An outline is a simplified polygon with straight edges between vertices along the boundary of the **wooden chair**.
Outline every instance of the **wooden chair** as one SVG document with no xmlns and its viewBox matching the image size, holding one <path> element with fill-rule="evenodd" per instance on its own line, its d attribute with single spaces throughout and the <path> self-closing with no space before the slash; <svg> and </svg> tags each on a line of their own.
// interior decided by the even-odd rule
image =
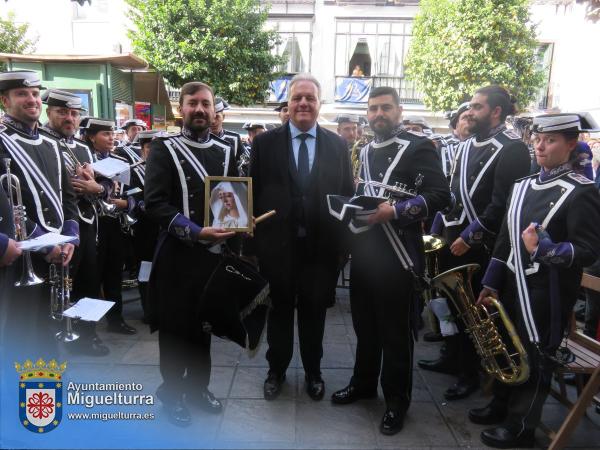
<svg viewBox="0 0 600 450">
<path fill-rule="evenodd" d="M 575 354 L 575 360 L 564 367 L 557 369 L 556 373 L 558 377 L 559 385 L 559 390 L 552 389 L 550 394 L 571 409 L 558 431 L 554 432 L 542 426 L 552 440 L 549 449 L 556 450 L 564 448 L 592 400 L 600 388 L 600 343 L 588 337 L 576 330 L 576 323 L 573 315 L 569 334 L 563 343 Z M 567 397 L 566 387 L 564 377 L 568 373 L 575 374 L 577 391 L 577 400 L 573 403 Z M 600 292 L 600 278 L 586 274 L 582 278 L 582 287 Z M 583 380 L 589 376 L 587 383 Z"/>
</svg>

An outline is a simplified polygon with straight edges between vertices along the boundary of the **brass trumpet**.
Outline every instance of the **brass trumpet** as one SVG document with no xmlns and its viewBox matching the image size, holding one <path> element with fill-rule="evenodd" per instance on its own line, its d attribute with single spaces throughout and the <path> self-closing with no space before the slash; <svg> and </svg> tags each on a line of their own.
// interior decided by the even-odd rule
<svg viewBox="0 0 600 450">
<path fill-rule="evenodd" d="M 527 354 L 513 324 L 501 303 L 490 297 L 492 313 L 482 305 L 476 305 L 471 286 L 472 274 L 481 268 L 478 264 L 467 264 L 447 271 L 435 277 L 431 282 L 431 286 L 443 292 L 453 303 L 458 311 L 458 315 L 463 321 L 478 353 L 481 358 L 481 363 L 486 372 L 505 384 L 516 385 L 524 383 L 529 377 L 530 372 Z M 504 342 L 495 321 L 499 317 L 513 346 L 509 349 L 508 344 Z"/>
<path fill-rule="evenodd" d="M 65 319 L 65 330 L 59 332 L 55 335 L 58 340 L 62 342 L 71 342 L 79 339 L 79 334 L 73 331 L 72 318 L 64 316 L 64 311 L 72 306 L 70 299 L 70 292 L 72 289 L 72 279 L 70 276 L 69 266 L 64 266 L 62 263 L 58 269 L 56 264 L 51 264 L 49 268 L 50 300 L 50 311 L 52 319 L 60 321 Z M 61 255 L 63 262 L 67 255 L 61 250 Z"/>
<path fill-rule="evenodd" d="M 421 185 L 423 177 L 422 173 L 418 175 L 415 181 L 415 189 L 410 189 L 406 184 L 400 183 L 395 183 L 394 185 L 390 185 L 375 181 L 365 181 L 364 179 L 358 178 L 358 184 L 363 184 L 366 186 L 371 186 L 375 188 L 379 188 L 384 190 L 385 195 L 390 201 L 407 198 L 413 198 L 418 195 L 417 188 Z"/>
<path fill-rule="evenodd" d="M 6 192 L 8 199 L 10 208 L 13 213 L 13 218 L 15 229 L 15 236 L 17 241 L 23 241 L 27 239 L 26 220 L 27 220 L 26 209 L 22 200 L 22 193 L 19 180 L 17 176 L 11 173 L 10 166 L 11 162 L 11 158 L 3 158 L 5 169 L 5 173 L 0 178 L 0 185 Z M 33 269 L 30 251 L 23 251 L 21 278 L 13 284 L 17 287 L 37 285 L 43 283 L 44 280 L 36 275 Z"/>
</svg>

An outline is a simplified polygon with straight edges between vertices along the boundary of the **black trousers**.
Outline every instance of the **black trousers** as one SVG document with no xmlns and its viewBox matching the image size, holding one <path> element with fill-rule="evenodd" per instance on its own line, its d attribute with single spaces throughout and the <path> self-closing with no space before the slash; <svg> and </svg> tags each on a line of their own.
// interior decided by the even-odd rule
<svg viewBox="0 0 600 450">
<path fill-rule="evenodd" d="M 106 317 L 110 321 L 119 321 L 122 317 L 123 306 L 122 295 L 122 276 L 125 254 L 125 236 L 121 230 L 119 220 L 111 217 L 99 217 L 98 242 L 98 271 L 103 295 L 106 300 L 114 301 L 115 305 L 109 310 Z"/>
<path fill-rule="evenodd" d="M 219 261 L 219 256 L 208 252 L 201 244 L 188 245 L 165 233 L 159 238 L 162 242 L 155 259 L 149 286 L 149 311 L 152 331 L 159 329 L 159 363 L 163 382 L 157 392 L 162 401 L 170 401 L 178 399 L 183 393 L 190 394 L 204 390 L 208 387 L 211 371 L 211 360 L 210 353 L 211 335 L 203 332 L 198 310 L 199 302 L 204 288 Z"/>
<path fill-rule="evenodd" d="M 504 426 L 518 434 L 526 430 L 534 430 L 539 425 L 542 413 L 543 406 L 550 390 L 553 373 L 555 366 L 530 340 L 527 333 L 523 316 L 520 309 L 513 273 L 507 272 L 511 279 L 500 294 L 500 298 L 513 322 L 528 355 L 530 371 L 529 379 L 523 384 L 516 386 L 503 384 L 496 380 L 493 387 L 494 396 L 492 402 L 500 408 L 504 408 L 509 412 Z M 546 285 L 531 285 L 531 278 L 527 276 L 533 314 L 536 320 L 541 341 L 540 347 L 544 348 L 549 336 L 549 309 L 548 305 L 549 293 Z"/>
<path fill-rule="evenodd" d="M 97 223 L 89 224 L 80 220 L 79 233 L 80 244 L 75 249 L 71 263 L 71 276 L 73 280 L 73 290 L 71 296 L 73 302 L 85 297 L 94 298 L 99 298 L 100 294 L 100 284 L 98 270 L 98 255 L 96 239 L 97 231 Z M 80 331 L 82 337 L 95 335 L 96 322 L 78 321 L 75 326 L 78 331 Z"/>
<path fill-rule="evenodd" d="M 267 341 L 269 346 L 266 356 L 269 366 L 269 371 L 281 375 L 285 374 L 293 355 L 294 345 L 294 320 L 295 308 L 298 313 L 297 321 L 301 358 L 306 376 L 314 377 L 321 376 L 320 365 L 323 354 L 323 339 L 327 306 L 322 296 L 315 292 L 316 287 L 316 271 L 320 270 L 310 253 L 304 239 L 298 238 L 295 243 L 293 251 L 293 278 L 289 289 L 273 290 L 271 295 L 273 306 L 269 314 L 267 325 Z"/>
<path fill-rule="evenodd" d="M 357 339 L 355 367 L 351 383 L 362 390 L 376 391 L 379 377 L 387 407 L 406 411 L 410 406 L 412 391 L 413 357 L 414 340 L 411 320 L 413 309 L 416 305 L 415 298 L 414 280 L 412 274 L 405 270 L 382 229 L 378 225 L 371 230 L 356 236 L 352 251 L 352 260 L 350 274 L 350 299 L 353 324 Z"/>
<path fill-rule="evenodd" d="M 162 393 L 161 398 L 168 402 L 180 399 L 183 394 L 194 394 L 207 389 L 209 384 L 211 372 L 211 357 L 210 353 L 211 335 L 207 333 L 199 333 L 192 338 L 183 336 L 165 331 L 159 331 L 159 358 L 160 371 L 163 381 L 158 390 Z"/>
</svg>

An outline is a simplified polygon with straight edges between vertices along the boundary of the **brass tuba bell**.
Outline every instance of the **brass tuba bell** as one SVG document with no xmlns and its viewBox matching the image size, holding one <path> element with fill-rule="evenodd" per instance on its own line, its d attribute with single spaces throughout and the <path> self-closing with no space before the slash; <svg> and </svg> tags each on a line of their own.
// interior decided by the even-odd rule
<svg viewBox="0 0 600 450">
<path fill-rule="evenodd" d="M 530 372 L 527 355 L 514 326 L 501 303 L 489 296 L 491 313 L 484 305 L 476 305 L 471 286 L 471 279 L 474 272 L 480 269 L 479 264 L 467 264 L 447 271 L 435 277 L 431 282 L 431 287 L 442 291 L 453 303 L 469 334 L 480 357 L 482 365 L 486 372 L 506 384 L 516 385 L 524 383 L 529 377 Z M 504 342 L 495 320 L 499 317 L 510 340 L 510 345 Z"/>
</svg>

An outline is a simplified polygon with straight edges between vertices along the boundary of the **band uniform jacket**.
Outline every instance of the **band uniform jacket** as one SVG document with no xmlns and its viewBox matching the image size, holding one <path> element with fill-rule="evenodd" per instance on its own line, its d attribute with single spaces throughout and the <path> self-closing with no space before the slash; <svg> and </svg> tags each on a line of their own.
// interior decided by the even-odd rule
<svg viewBox="0 0 600 450">
<path fill-rule="evenodd" d="M 78 214 L 76 199 L 64 161 L 59 142 L 52 136 L 39 129 L 37 136 L 32 136 L 8 124 L 0 124 L 0 137 L 2 147 L 1 151 L 11 159 L 11 172 L 19 178 L 22 197 L 28 220 L 28 232 L 32 231 L 29 237 L 35 237 L 50 232 L 61 233 L 66 235 L 78 237 Z M 3 163 L 2 174 L 6 170 Z"/>
<path fill-rule="evenodd" d="M 212 243 L 198 241 L 198 234 L 203 227 L 205 207 L 205 176 L 236 176 L 235 161 L 230 144 L 211 134 L 206 142 L 197 142 L 179 133 L 179 135 L 153 139 L 146 167 L 145 186 L 145 208 L 148 218 L 160 226 L 161 231 L 156 248 L 149 283 L 148 312 L 152 331 L 161 330 L 190 336 L 199 324 L 195 321 L 197 304 L 205 284 L 218 262 L 218 256 L 208 251 Z"/>
<path fill-rule="evenodd" d="M 500 131 L 479 142 L 474 135 L 459 146 L 450 183 L 450 188 L 455 201 L 452 209 L 442 217 L 446 240 L 450 243 L 460 236 L 469 246 L 476 247 L 486 243 L 493 243 L 503 218 L 510 189 L 516 179 L 528 175 L 530 163 L 527 147 L 515 133 L 502 127 Z M 441 234 L 433 226 L 435 234 Z"/>
<path fill-rule="evenodd" d="M 493 255 L 482 284 L 500 292 L 500 301 L 514 301 L 502 295 L 508 283 L 513 286 L 522 282 L 513 304 L 507 305 L 523 319 L 526 325 L 522 331 L 531 342 L 539 343 L 543 348 L 548 346 L 552 326 L 556 327 L 561 336 L 578 295 L 583 268 L 592 264 L 600 254 L 600 236 L 597 232 L 597 225 L 600 221 L 600 198 L 593 182 L 568 168 L 564 170 L 559 169 L 543 174 L 530 176 L 516 182 L 511 195 L 507 213 L 494 248 Z M 527 251 L 520 234 L 533 222 L 541 225 L 545 231 L 538 233 L 539 245 L 531 256 Z M 556 302 L 557 316 L 553 319 L 552 314 L 553 302 Z M 556 347 L 562 337 L 558 335 L 559 341 L 553 343 Z"/>
<path fill-rule="evenodd" d="M 378 143 L 374 141 L 363 147 L 360 153 L 360 165 L 359 176 L 362 182 L 358 184 L 356 194 L 377 197 L 384 197 L 386 191 L 370 182 L 393 186 L 398 184 L 416 192 L 416 197 L 400 199 L 395 203 L 395 218 L 384 224 L 369 225 L 358 216 L 349 223 L 350 230 L 355 234 L 353 241 L 353 257 L 360 254 L 362 259 L 368 261 L 383 255 L 374 254 L 372 249 L 389 249 L 394 255 L 391 259 L 405 269 L 412 268 L 417 275 L 423 271 L 424 259 L 421 222 L 439 210 L 446 208 L 451 200 L 447 182 L 440 163 L 440 156 L 433 142 L 422 134 L 403 130 L 385 141 Z"/>
<path fill-rule="evenodd" d="M 298 235 L 299 218 L 298 211 L 304 210 L 303 226 L 306 231 L 305 243 L 308 253 L 316 263 L 322 265 L 319 280 L 315 280 L 314 293 L 320 297 L 316 300 L 329 304 L 335 292 L 339 260 L 348 251 L 343 227 L 328 213 L 326 194 L 352 196 L 353 189 L 350 159 L 346 144 L 339 136 L 317 125 L 315 159 L 310 174 L 307 191 L 303 194 L 296 194 L 300 188 L 293 152 L 289 124 L 255 136 L 251 150 L 250 175 L 253 180 L 254 211 L 256 216 L 275 209 L 277 214 L 257 227 L 255 242 L 261 269 L 268 277 L 273 294 L 292 289 L 294 277 L 292 266 L 292 250 Z"/>
<path fill-rule="evenodd" d="M 45 126 L 41 130 L 53 136 L 59 143 L 67 171 L 72 178 L 75 174 L 77 165 L 91 164 L 96 161 L 95 157 L 87 144 L 79 139 L 73 138 L 70 142 L 66 140 L 55 131 Z M 77 200 L 78 218 L 80 222 L 84 222 L 91 225 L 95 223 L 97 218 L 97 213 L 93 203 L 95 196 L 90 196 L 84 195 L 82 196 L 77 196 Z"/>
</svg>

